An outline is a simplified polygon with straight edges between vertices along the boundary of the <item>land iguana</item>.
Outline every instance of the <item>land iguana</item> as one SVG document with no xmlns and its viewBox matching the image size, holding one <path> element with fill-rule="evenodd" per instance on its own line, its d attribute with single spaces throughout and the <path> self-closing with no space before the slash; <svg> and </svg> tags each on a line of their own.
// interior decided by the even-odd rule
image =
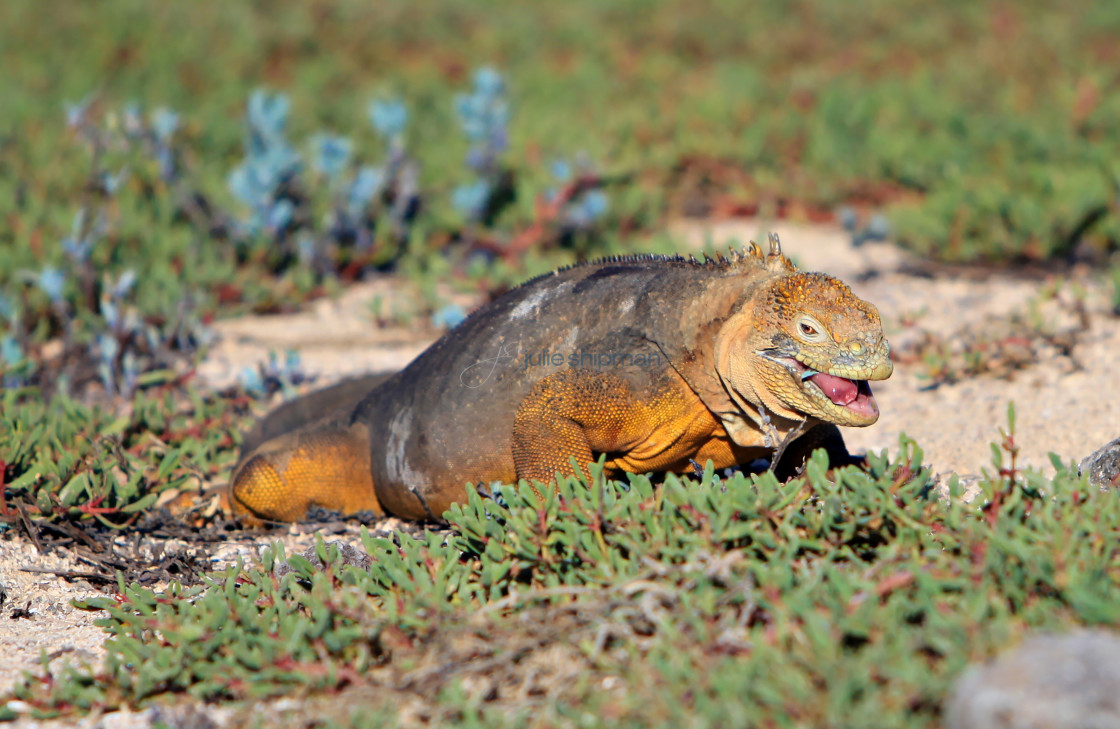
<svg viewBox="0 0 1120 729">
<path fill-rule="evenodd" d="M 880 414 L 867 381 L 888 379 L 893 368 L 878 312 L 835 277 L 799 271 L 783 253 L 775 235 L 767 254 L 756 245 L 716 258 L 644 255 L 616 257 L 569 267 L 532 279 L 481 307 L 396 374 L 346 383 L 296 400 L 261 421 L 247 437 L 228 492 L 233 510 L 249 519 L 298 520 L 314 505 L 348 513 L 366 510 L 417 519 L 438 519 L 451 504 L 466 500 L 466 485 L 527 480 L 547 485 L 581 465 L 604 457 L 607 473 L 683 472 L 710 460 L 720 469 L 768 457 L 787 473 L 799 467 L 814 448 L 826 447 L 834 465 L 851 461 L 837 426 L 869 426 Z"/>
</svg>

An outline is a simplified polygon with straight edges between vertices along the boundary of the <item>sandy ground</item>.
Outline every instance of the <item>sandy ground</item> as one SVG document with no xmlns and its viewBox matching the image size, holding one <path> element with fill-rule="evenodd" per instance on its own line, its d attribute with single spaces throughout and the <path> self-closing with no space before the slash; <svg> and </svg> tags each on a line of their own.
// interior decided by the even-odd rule
<svg viewBox="0 0 1120 729">
<path fill-rule="evenodd" d="M 1105 286 L 1089 279 L 1059 282 L 1063 298 L 1071 301 L 1075 286 L 1083 287 L 1090 328 L 1078 336 L 1070 357 L 1045 347 L 1035 348 L 1037 362 L 1006 379 L 985 375 L 931 388 L 920 363 L 897 366 L 894 376 L 874 389 L 883 415 L 874 426 L 845 432 L 852 450 L 896 450 L 902 432 L 918 440 L 936 472 L 974 474 L 990 464 L 990 444 L 1006 424 L 1007 403 L 1014 401 L 1023 463 L 1049 470 L 1048 453 L 1057 453 L 1064 461 L 1079 460 L 1120 434 L 1120 422 L 1115 411 L 1120 389 L 1114 374 L 1120 370 L 1120 319 L 1111 316 Z M 1004 321 L 1041 300 L 1042 281 L 996 276 L 975 280 L 948 276 L 931 277 L 907 273 L 907 256 L 887 244 L 870 244 L 854 250 L 846 233 L 833 227 L 731 221 L 713 224 L 682 223 L 671 227 L 684 252 L 711 242 L 765 240 L 766 229 L 779 232 L 786 250 L 804 269 L 825 271 L 846 280 L 859 295 L 878 306 L 894 350 L 903 351 L 926 334 L 944 339 L 950 347 L 962 345 L 962 331 Z M 224 386 L 274 352 L 297 349 L 304 369 L 324 385 L 343 376 L 402 367 L 439 334 L 428 325 L 376 327 L 372 315 L 375 300 L 397 312 L 415 305 L 416 292 L 407 284 L 387 278 L 349 288 L 336 299 L 319 301 L 300 314 L 226 321 L 215 325 L 222 339 L 202 368 L 202 378 L 214 386 Z M 102 633 L 92 624 L 97 615 L 72 609 L 68 601 L 102 593 L 93 586 L 20 570 L 26 566 L 81 570 L 82 566 L 66 555 L 39 555 L 31 544 L 18 539 L 0 540 L 0 584 L 7 596 L 0 609 L 0 686 L 8 686 L 24 671 L 38 668 L 40 651 L 87 661 L 100 657 Z M 1051 302 L 1038 305 L 1038 317 L 1056 332 L 1074 327 L 1074 320 L 1064 307 Z M 147 714 L 118 714 L 84 721 L 85 726 L 148 726 L 154 718 Z M 215 567 L 251 554 L 259 547 L 244 543 L 210 547 Z M 311 533 L 297 525 L 286 536 L 290 551 L 310 542 Z M 356 543 L 357 529 L 342 527 L 338 538 Z M 14 608 L 30 609 L 30 618 L 8 620 Z M 469 309 L 469 298 L 457 297 Z"/>
<path fill-rule="evenodd" d="M 294 314 L 269 316 L 249 316 L 217 322 L 212 326 L 219 339 L 199 368 L 200 379 L 216 389 L 235 383 L 247 369 L 267 361 L 271 352 L 282 362 L 287 351 L 298 352 L 301 372 L 318 377 L 317 384 L 327 384 L 354 375 L 400 369 L 428 347 L 443 331 L 433 327 L 428 316 L 415 313 L 423 310 L 422 297 L 417 287 L 410 282 L 389 276 L 383 276 L 345 288 L 337 297 L 315 300 L 306 309 Z M 478 306 L 479 298 L 452 292 L 449 287 L 441 287 L 437 293 L 441 301 L 449 301 L 468 311 Z M 376 325 L 375 309 L 385 321 L 406 320 L 408 325 Z"/>
<path fill-rule="evenodd" d="M 25 572 L 24 567 L 79 571 L 90 569 L 65 555 L 41 555 L 27 539 L 0 539 L 0 587 L 6 594 L 0 612 L 0 691 L 4 691 L 18 679 L 23 670 L 33 670 L 39 667 L 41 651 L 53 656 L 67 655 L 74 663 L 89 662 L 101 655 L 105 634 L 93 624 L 96 614 L 75 609 L 69 601 L 103 596 L 103 592 L 85 582 L 73 584 L 51 574 Z"/>
</svg>

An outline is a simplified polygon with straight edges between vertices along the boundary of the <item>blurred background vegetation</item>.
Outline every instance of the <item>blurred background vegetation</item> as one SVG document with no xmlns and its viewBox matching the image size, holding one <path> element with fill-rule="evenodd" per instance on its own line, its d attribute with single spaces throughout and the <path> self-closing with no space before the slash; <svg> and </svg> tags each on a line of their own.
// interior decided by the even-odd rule
<svg viewBox="0 0 1120 729">
<path fill-rule="evenodd" d="M 1043 3 L 797 2 L 789 3 L 586 1 L 546 4 L 429 0 L 379 3 L 305 2 L 210 4 L 109 1 L 83 4 L 50 15 L 34 0 L 11 0 L 0 11 L 4 30 L 0 170 L 5 239 L 45 260 L 70 229 L 72 210 L 89 194 L 89 151 L 67 127 L 67 110 L 89 101 L 92 125 L 135 108 L 172 110 L 181 122 L 174 139 L 185 177 L 217 207 L 236 209 L 227 180 L 243 152 L 247 97 L 261 87 L 290 99 L 289 136 L 301 150 L 323 131 L 349 136 L 358 160 L 379 157 L 381 142 L 365 118 L 369 102 L 378 98 L 401 102 L 409 112 L 402 142 L 418 164 L 426 245 L 437 246 L 460 231 L 449 192 L 472 177 L 464 162 L 472 141 L 460 131 L 454 96 L 470 88 L 476 68 L 490 67 L 503 76 L 508 96 L 508 145 L 500 154 L 514 203 L 496 202 L 488 223 L 511 230 L 533 214 L 533 200 L 554 186 L 553 161 L 578 159 L 597 173 L 622 176 L 610 189 L 612 218 L 626 230 L 670 216 L 764 212 L 800 218 L 829 217 L 847 203 L 883 211 L 898 241 L 932 257 L 959 260 L 1069 256 L 1077 246 L 1106 253 L 1120 240 L 1117 203 L 1120 96 L 1113 92 L 1120 55 L 1120 9 L 1108 2 Z M 164 206 L 143 204 L 154 191 L 134 169 L 120 192 L 121 259 L 197 232 L 175 223 Z"/>
<path fill-rule="evenodd" d="M 258 86 L 288 95 L 292 106 L 290 134 L 300 144 L 323 129 L 352 136 L 358 157 L 377 155 L 378 141 L 364 118 L 371 98 L 397 98 L 409 109 L 406 145 L 420 163 L 421 187 L 438 213 L 440 192 L 463 181 L 468 141 L 459 133 L 453 96 L 469 87 L 475 68 L 492 66 L 508 81 L 510 120 L 504 162 L 514 174 L 519 204 L 505 213 L 509 224 L 530 213 L 533 195 L 549 187 L 551 159 L 583 154 L 599 171 L 632 175 L 616 206 L 618 216 L 746 212 L 769 208 L 798 218 L 828 214 L 847 202 L 884 209 L 900 242 L 934 257 L 964 260 L 1064 256 L 1084 237 L 1096 251 L 1114 247 L 1119 237 L 1116 204 L 1120 96 L 1113 93 L 1120 56 L 1120 9 L 1108 2 L 944 3 L 804 0 L 790 3 L 587 1 L 540 4 L 438 0 L 407 2 L 144 3 L 119 0 L 81 4 L 52 15 L 32 0 L 4 3 L 2 61 L 4 215 L 27 216 L 27 206 L 75 200 L 84 182 L 81 145 L 67 144 L 65 107 L 93 95 L 102 114 L 135 102 L 146 108 L 167 107 L 179 113 L 190 178 L 218 200 L 229 196 L 225 180 L 242 151 L 247 96 Z M 22 243 L 37 229 L 46 241 L 64 236 L 68 225 L 35 215 L 9 236 Z"/>
</svg>

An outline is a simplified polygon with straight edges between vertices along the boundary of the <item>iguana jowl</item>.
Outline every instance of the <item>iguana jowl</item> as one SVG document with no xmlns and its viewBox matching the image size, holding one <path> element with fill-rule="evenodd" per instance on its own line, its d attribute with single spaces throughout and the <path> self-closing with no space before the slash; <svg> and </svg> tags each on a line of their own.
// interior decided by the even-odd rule
<svg viewBox="0 0 1120 729">
<path fill-rule="evenodd" d="M 768 255 L 753 243 L 741 253 L 706 261 L 660 256 L 631 256 L 578 265 L 533 279 L 476 311 L 395 375 L 346 384 L 299 399 L 264 419 L 243 443 L 244 456 L 231 481 L 230 499 L 235 512 L 269 520 L 299 520 L 312 505 L 348 512 L 368 510 L 412 518 L 439 518 L 451 503 L 466 500 L 465 484 L 526 479 L 547 483 L 572 472 L 571 457 L 582 465 L 604 455 L 608 472 L 681 472 L 710 459 L 719 468 L 780 456 L 779 470 L 799 467 L 812 448 L 826 447 L 835 463 L 849 458 L 836 426 L 868 426 L 878 419 L 878 409 L 867 382 L 889 378 L 893 367 L 877 310 L 829 275 L 797 271 L 772 235 Z"/>
</svg>

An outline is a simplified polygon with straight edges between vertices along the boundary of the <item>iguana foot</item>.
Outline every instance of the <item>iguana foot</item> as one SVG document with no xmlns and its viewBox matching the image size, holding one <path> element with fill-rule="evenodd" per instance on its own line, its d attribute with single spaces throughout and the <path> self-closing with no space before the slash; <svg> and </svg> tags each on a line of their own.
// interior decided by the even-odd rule
<svg viewBox="0 0 1120 729">
<path fill-rule="evenodd" d="M 374 491 L 370 468 L 370 450 L 367 428 L 363 425 L 344 426 L 335 424 L 327 424 L 292 432 L 267 442 L 247 457 L 235 471 L 230 483 L 230 504 L 234 512 L 249 523 L 267 521 L 295 521 L 304 517 L 309 507 L 316 506 L 346 513 L 362 511 L 383 512 Z"/>
<path fill-rule="evenodd" d="M 831 424 L 818 424 L 792 443 L 774 466 L 775 475 L 779 481 L 785 481 L 801 475 L 805 465 L 814 450 L 822 448 L 828 452 L 830 469 L 851 465 L 865 464 L 866 460 L 863 456 L 854 456 L 849 453 L 838 428 Z"/>
</svg>

